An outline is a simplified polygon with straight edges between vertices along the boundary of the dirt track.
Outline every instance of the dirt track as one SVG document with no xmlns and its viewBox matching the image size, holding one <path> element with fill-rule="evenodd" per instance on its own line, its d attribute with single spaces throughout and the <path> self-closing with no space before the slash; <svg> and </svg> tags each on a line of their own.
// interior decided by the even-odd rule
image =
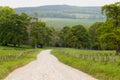
<svg viewBox="0 0 120 80">
<path fill-rule="evenodd" d="M 37 56 L 37 60 L 36 60 L 32 62 L 27 65 L 15 70 L 16 71 L 14 71 L 5 79 L 3 80 L 97 80 L 92 77 L 82 72 L 68 66 L 63 64 L 57 60 L 57 58 L 50 54 L 50 50 L 45 50 L 43 51 Z"/>
</svg>

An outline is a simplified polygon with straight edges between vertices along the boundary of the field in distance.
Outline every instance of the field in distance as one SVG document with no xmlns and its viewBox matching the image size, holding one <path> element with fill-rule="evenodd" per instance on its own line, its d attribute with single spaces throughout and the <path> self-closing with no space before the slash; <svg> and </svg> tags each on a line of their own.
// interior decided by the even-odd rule
<svg viewBox="0 0 120 80">
<path fill-rule="evenodd" d="M 56 29 L 60 29 L 64 27 L 65 26 L 70 26 L 70 27 L 75 25 L 79 25 L 79 24 L 83 25 L 87 28 L 91 25 L 96 22 L 102 22 L 105 20 L 103 19 L 74 19 L 60 18 L 39 18 L 40 20 L 46 22 L 47 25 L 51 27 L 54 27 Z"/>
<path fill-rule="evenodd" d="M 65 26 L 71 26 L 80 24 L 86 26 L 84 27 L 88 27 L 92 24 L 96 22 L 98 22 L 105 21 L 105 17 L 106 19 L 105 15 L 102 15 L 101 12 L 101 8 L 100 6 L 90 7 L 85 6 L 85 7 L 74 6 L 68 5 L 44 5 L 46 6 L 30 7 L 25 7 L 19 8 L 15 8 L 16 12 L 20 14 L 21 13 L 23 12 L 26 13 L 31 16 L 40 18 L 42 21 L 47 22 L 45 23 L 49 26 L 52 26 L 59 29 Z"/>
</svg>

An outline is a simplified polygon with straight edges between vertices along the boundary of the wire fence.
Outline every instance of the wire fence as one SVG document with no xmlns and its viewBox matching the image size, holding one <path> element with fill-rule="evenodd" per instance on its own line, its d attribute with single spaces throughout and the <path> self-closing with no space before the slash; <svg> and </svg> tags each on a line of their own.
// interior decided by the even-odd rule
<svg viewBox="0 0 120 80">
<path fill-rule="evenodd" d="M 117 61 L 117 57 L 119 57 L 114 54 L 109 53 L 111 54 L 76 54 L 63 51 L 59 51 L 62 53 L 68 55 L 66 56 L 71 56 L 77 58 L 85 60 L 89 60 L 103 62 L 108 62 L 106 63 L 116 62 Z"/>
<path fill-rule="evenodd" d="M 30 51 L 23 52 L 18 55 L 10 55 L 4 56 L 0 56 L 0 61 L 10 60 L 14 59 L 18 59 L 25 55 L 29 54 L 33 52 L 34 52 L 34 50 L 30 50 Z"/>
</svg>

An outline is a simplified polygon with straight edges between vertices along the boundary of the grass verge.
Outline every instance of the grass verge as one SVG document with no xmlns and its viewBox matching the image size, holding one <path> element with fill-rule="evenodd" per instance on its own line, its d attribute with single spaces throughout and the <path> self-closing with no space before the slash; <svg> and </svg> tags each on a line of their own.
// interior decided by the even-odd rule
<svg viewBox="0 0 120 80">
<path fill-rule="evenodd" d="M 30 62 L 35 59 L 36 59 L 36 55 L 43 49 L 36 49 L 35 51 L 29 54 L 25 55 L 22 57 L 18 59 L 9 60 L 7 61 L 0 61 L 0 80 L 2 80 L 11 72 L 15 69 L 29 63 Z M 23 53 L 25 51 L 30 51 L 28 50 L 22 50 Z M 19 51 L 18 49 L 18 53 L 21 52 L 21 50 Z M 16 50 L 16 52 L 17 52 L 17 51 Z M 13 51 L 13 53 L 14 53 L 14 52 Z"/>
<path fill-rule="evenodd" d="M 119 75 L 120 71 L 120 67 L 119 69 L 120 65 L 120 62 L 113 63 L 99 62 L 92 61 L 80 59 L 70 56 L 67 55 L 62 53 L 59 51 L 61 49 L 53 49 L 52 54 L 56 56 L 60 61 L 66 64 L 75 68 L 91 75 L 96 78 L 100 80 L 120 80 L 120 73 Z M 80 53 L 84 54 L 83 51 L 84 53 L 83 49 L 82 51 L 80 50 L 78 51 L 77 49 L 67 49 L 67 50 L 63 48 L 62 51 L 72 52 L 70 51 L 72 50 L 73 53 L 80 54 Z M 85 50 L 85 55 L 87 52 L 88 54 L 92 52 Z M 113 53 L 115 51 L 108 51 L 109 54 L 109 52 Z M 97 54 L 98 51 L 97 50 L 96 53 Z M 107 55 L 107 51 L 105 51 L 106 53 Z M 103 52 L 101 51 L 99 51 L 99 52 Z"/>
</svg>

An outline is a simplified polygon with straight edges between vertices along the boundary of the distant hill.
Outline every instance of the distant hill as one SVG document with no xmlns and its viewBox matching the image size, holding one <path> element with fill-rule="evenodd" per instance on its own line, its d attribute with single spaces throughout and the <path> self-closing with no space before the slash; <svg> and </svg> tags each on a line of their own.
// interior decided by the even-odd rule
<svg viewBox="0 0 120 80">
<path fill-rule="evenodd" d="M 15 10 L 19 13 L 23 12 L 27 13 L 32 16 L 34 16 L 34 13 L 37 13 L 37 16 L 41 18 L 45 18 L 43 17 L 50 18 L 69 18 L 73 19 L 88 18 L 103 18 L 105 17 L 101 15 L 101 7 L 79 7 L 75 6 L 63 5 L 50 5 L 46 6 L 34 7 L 27 7 L 19 8 L 15 8 Z"/>
<path fill-rule="evenodd" d="M 60 22 L 62 18 L 63 19 L 69 19 L 76 20 L 77 22 L 73 21 L 71 21 L 75 23 L 73 24 L 80 24 L 79 21 L 81 22 L 83 18 L 84 20 L 86 19 L 89 24 L 88 25 L 88 26 L 92 24 L 93 22 L 100 21 L 104 21 L 105 19 L 105 15 L 104 17 L 101 13 L 101 7 L 80 7 L 76 6 L 62 5 L 46 5 L 48 6 L 33 7 L 29 7 L 15 8 L 15 10 L 19 13 L 25 12 L 26 13 L 30 15 L 31 16 L 36 16 L 44 21 L 48 23 L 48 25 L 53 26 L 57 26 L 53 24 L 52 24 L 54 17 L 56 21 L 56 18 L 60 19 Z M 69 20 L 66 24 L 60 23 L 58 23 L 59 21 L 58 19 L 57 25 L 58 24 L 64 24 L 61 26 L 71 26 L 73 25 L 69 25 Z M 52 18 L 52 22 L 50 19 L 50 18 Z M 37 15 L 34 14 L 38 13 L 37 14 Z M 63 23 L 64 21 L 64 20 L 62 21 Z M 88 22 L 90 21 L 91 23 Z M 48 17 L 49 19 L 47 19 Z M 77 20 L 78 18 L 78 21 Z M 50 21 L 47 21 L 48 20 Z"/>
</svg>

